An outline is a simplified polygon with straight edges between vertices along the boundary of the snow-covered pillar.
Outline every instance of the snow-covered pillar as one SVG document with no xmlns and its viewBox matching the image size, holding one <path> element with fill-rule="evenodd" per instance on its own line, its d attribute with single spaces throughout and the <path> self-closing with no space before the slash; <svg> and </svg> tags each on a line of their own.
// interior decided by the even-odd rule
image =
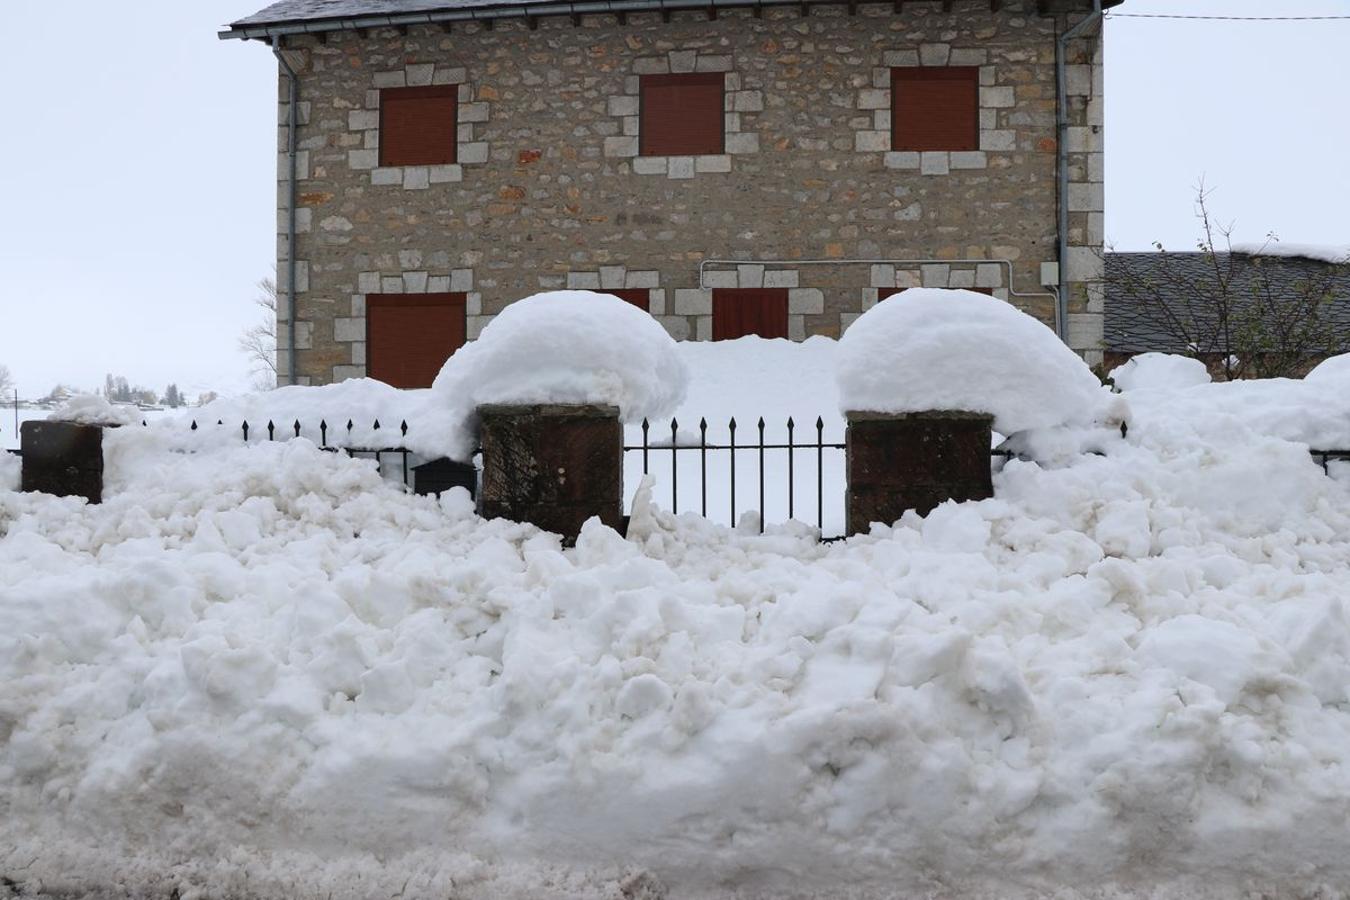
<svg viewBox="0 0 1350 900">
<path fill-rule="evenodd" d="M 483 467 L 481 512 L 486 517 L 529 522 L 545 530 L 560 534 L 569 542 L 574 541 L 585 521 L 595 515 L 605 524 L 620 529 L 622 522 L 622 433 L 618 407 L 599 405 L 553 405 L 485 405 L 478 408 Z"/>
<path fill-rule="evenodd" d="M 83 496 L 91 503 L 101 503 L 103 483 L 103 426 L 61 421 L 39 420 L 24 422 L 21 427 L 22 473 L 21 480 L 22 490 L 47 493 L 59 496 Z"/>
<path fill-rule="evenodd" d="M 993 416 L 975 412 L 935 410 L 922 412 L 892 414 L 862 411 L 847 411 L 846 452 L 847 489 L 846 526 L 849 535 L 867 531 L 873 521 L 891 525 L 909 509 L 924 515 L 946 500 L 979 500 L 993 496 L 990 453 Z"/>
</svg>

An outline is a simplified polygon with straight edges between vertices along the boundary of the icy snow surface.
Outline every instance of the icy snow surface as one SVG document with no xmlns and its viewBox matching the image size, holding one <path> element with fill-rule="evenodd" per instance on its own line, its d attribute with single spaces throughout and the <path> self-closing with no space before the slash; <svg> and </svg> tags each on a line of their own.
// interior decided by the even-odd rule
<svg viewBox="0 0 1350 900">
<path fill-rule="evenodd" d="M 1302 258 L 1329 263 L 1344 264 L 1350 263 L 1350 245 L 1291 243 L 1276 241 L 1244 242 L 1234 244 L 1231 248 L 1233 252 L 1253 255 Z"/>
<path fill-rule="evenodd" d="M 1192 358 L 1178 355 L 1151 352 L 1136 355 L 1111 371 L 1108 375 L 1119 390 L 1127 392 L 1135 390 L 1168 390 L 1186 388 L 1211 383 L 1211 378 L 1203 362 Z"/>
<path fill-rule="evenodd" d="M 1137 392 L 1130 435 L 1055 467 L 1012 461 L 996 477 L 996 500 L 942 507 L 836 545 L 818 545 L 796 526 L 758 535 L 667 512 L 657 489 L 639 493 L 628 538 L 591 526 L 572 550 L 529 526 L 477 520 L 461 491 L 435 502 L 389 489 L 366 462 L 318 452 L 307 440 L 252 446 L 217 441 L 186 454 L 159 429 L 120 429 L 108 435 L 110 489 L 103 505 L 0 491 L 0 876 L 21 891 L 129 896 L 570 898 L 1193 897 L 1345 897 L 1350 883 L 1350 491 L 1310 461 L 1305 447 L 1261 432 L 1279 403 L 1289 431 L 1317 431 L 1311 416 L 1346 419 L 1346 400 L 1317 409 L 1300 381 Z M 766 385 L 724 380 L 721 412 L 779 397 L 794 416 L 820 367 L 803 366 Z M 786 342 L 736 342 L 724 354 L 794 359 Z M 724 375 L 737 370 L 711 346 L 698 348 Z M 818 341 L 799 358 L 825 361 L 833 345 Z"/>
<path fill-rule="evenodd" d="M 1003 301 L 970 291 L 915 288 L 893 295 L 858 317 L 839 342 L 838 384 L 844 409 L 896 413 L 930 410 L 963 410 L 993 413 L 996 431 L 1004 433 L 1089 421 L 1107 400 L 1096 376 L 1045 325 Z"/>
</svg>

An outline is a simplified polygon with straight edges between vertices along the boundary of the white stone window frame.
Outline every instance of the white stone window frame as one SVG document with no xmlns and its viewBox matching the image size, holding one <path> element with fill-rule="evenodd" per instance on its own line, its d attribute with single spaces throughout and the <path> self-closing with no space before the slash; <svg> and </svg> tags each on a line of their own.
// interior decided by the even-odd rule
<svg viewBox="0 0 1350 900">
<path fill-rule="evenodd" d="M 358 273 L 357 292 L 350 296 L 350 316 L 334 318 L 334 342 L 350 346 L 350 362 L 346 365 L 333 366 L 334 381 L 366 376 L 367 359 L 367 297 L 391 294 L 421 294 L 464 293 L 466 297 L 466 340 L 475 340 L 491 317 L 482 315 L 482 295 L 474 290 L 474 269 L 459 268 L 435 275 L 423 270 L 405 271 L 391 275 L 376 271 Z"/>
<path fill-rule="evenodd" d="M 1017 131 L 1011 127 L 999 128 L 1001 115 L 1016 107 L 1016 86 L 998 84 L 998 67 L 989 63 L 989 51 L 984 48 L 957 47 L 944 43 L 923 43 L 916 49 L 898 49 L 883 51 L 880 66 L 872 67 L 872 86 L 858 89 L 854 108 L 871 116 L 854 118 L 856 153 L 882 153 L 884 165 L 890 169 L 918 171 L 921 175 L 946 175 L 955 170 L 980 170 L 988 168 L 990 154 L 1016 152 Z M 892 69 L 914 67 L 946 67 L 975 67 L 979 68 L 979 149 L 966 151 L 899 151 L 892 148 Z"/>
<path fill-rule="evenodd" d="M 623 93 L 608 98 L 607 111 L 610 116 L 619 120 L 620 134 L 604 138 L 603 155 L 607 158 L 631 160 L 631 170 L 638 175 L 663 175 L 672 179 L 689 179 L 701 174 L 731 173 L 733 156 L 759 153 L 760 149 L 759 134 L 750 128 L 745 114 L 756 115 L 764 110 L 763 91 L 744 89 L 740 72 L 735 71 L 734 56 L 730 53 L 717 53 L 694 50 L 672 50 L 665 55 L 637 57 L 624 81 Z M 724 73 L 724 138 L 723 153 L 697 156 L 640 156 L 640 112 L 641 80 L 644 75 L 711 73 Z"/>
<path fill-rule="evenodd" d="M 695 325 L 694 338 L 701 341 L 712 341 L 713 291 L 719 289 L 762 288 L 782 288 L 788 290 L 788 339 L 796 341 L 806 340 L 805 316 L 822 314 L 824 310 L 824 293 L 822 289 L 800 286 L 800 269 L 788 267 L 770 268 L 763 264 L 743 263 L 731 268 L 710 268 L 703 272 L 703 286 L 699 288 L 675 290 L 673 313 L 677 316 L 693 316 Z"/>
<path fill-rule="evenodd" d="M 607 290 L 648 290 L 648 313 L 654 317 L 663 317 L 666 311 L 666 291 L 660 287 L 660 272 L 656 270 L 630 270 L 624 265 L 600 266 L 597 270 L 568 272 L 566 279 L 566 289 L 603 292 Z"/>
<path fill-rule="evenodd" d="M 348 164 L 354 171 L 369 171 L 371 185 L 401 187 L 406 190 L 423 190 L 437 184 L 456 183 L 463 180 L 464 168 L 486 164 L 489 156 L 489 144 L 483 137 L 483 131 L 490 120 L 491 104 L 485 100 L 473 100 L 474 90 L 465 67 L 438 65 L 434 63 L 413 63 L 398 69 L 374 73 L 372 87 L 365 92 L 364 108 L 349 111 L 347 133 L 361 136 L 362 148 L 348 151 Z M 456 163 L 431 166 L 381 167 L 379 162 L 380 91 L 390 88 L 434 86 L 458 86 L 456 110 Z"/>
</svg>

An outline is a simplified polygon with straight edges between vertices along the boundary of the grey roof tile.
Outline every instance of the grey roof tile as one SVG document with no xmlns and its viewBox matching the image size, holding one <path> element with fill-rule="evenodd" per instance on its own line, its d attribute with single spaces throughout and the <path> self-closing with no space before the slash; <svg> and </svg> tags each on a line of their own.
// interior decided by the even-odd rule
<svg viewBox="0 0 1350 900">
<path fill-rule="evenodd" d="M 1168 327 L 1162 304 L 1139 299 L 1139 289 L 1131 290 L 1130 285 L 1153 285 L 1146 293 L 1168 297 L 1168 306 L 1183 302 L 1174 285 L 1216 285 L 1215 264 L 1200 253 L 1139 253 L 1107 253 L 1105 261 L 1105 345 L 1108 350 L 1127 352 L 1185 352 L 1184 342 Z M 1350 331 L 1350 265 L 1333 266 L 1309 259 L 1218 253 L 1215 261 L 1231 283 L 1230 295 L 1248 296 L 1258 273 L 1270 283 L 1272 296 L 1278 299 L 1299 296 L 1299 283 L 1328 276 L 1332 297 L 1330 309 L 1335 320 Z M 1198 318 L 1204 311 L 1194 306 Z"/>
</svg>

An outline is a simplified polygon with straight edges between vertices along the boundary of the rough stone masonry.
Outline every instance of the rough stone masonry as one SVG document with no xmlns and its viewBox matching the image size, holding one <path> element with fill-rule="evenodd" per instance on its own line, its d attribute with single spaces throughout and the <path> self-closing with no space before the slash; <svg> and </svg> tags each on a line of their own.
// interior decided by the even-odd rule
<svg viewBox="0 0 1350 900">
<path fill-rule="evenodd" d="M 1051 324 L 1055 301 L 1042 285 L 1041 264 L 1056 259 L 1056 35 L 1080 15 L 1040 15 L 1034 1 L 961 2 L 948 12 L 937 2 L 790 7 L 672 12 L 667 22 L 656 12 L 545 18 L 464 24 L 375 29 L 287 39 L 285 53 L 300 75 L 296 322 L 297 382 L 317 385 L 366 374 L 366 296 L 382 293 L 465 291 L 469 339 L 508 303 L 544 289 L 593 286 L 650 288 L 650 312 L 678 339 L 710 339 L 712 287 L 789 287 L 789 336 L 837 335 L 887 290 L 912 286 L 983 287 Z M 1103 216 L 1101 41 L 1077 43 L 1068 65 L 1070 170 L 1069 343 L 1092 363 L 1100 360 L 1103 304 L 1098 278 Z M 914 64 L 980 67 L 980 150 L 909 154 L 890 149 L 890 69 Z M 707 157 L 637 157 L 637 83 L 642 73 L 721 72 L 725 80 L 726 153 Z M 379 168 L 379 89 L 430 84 L 458 85 L 458 163 L 448 166 Z M 286 81 L 280 87 L 279 265 L 281 280 L 278 371 L 287 371 L 286 239 Z M 710 266 L 701 282 L 698 264 L 705 259 L 735 260 L 737 264 Z"/>
</svg>

